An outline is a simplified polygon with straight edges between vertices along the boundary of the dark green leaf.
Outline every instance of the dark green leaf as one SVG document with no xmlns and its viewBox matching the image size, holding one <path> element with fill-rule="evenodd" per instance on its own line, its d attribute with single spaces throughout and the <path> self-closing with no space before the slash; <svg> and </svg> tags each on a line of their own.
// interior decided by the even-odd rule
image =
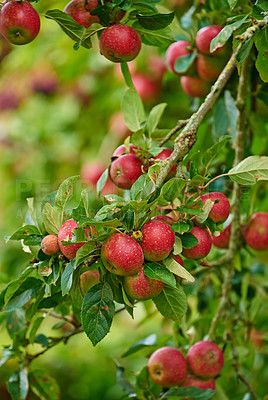
<svg viewBox="0 0 268 400">
<path fill-rule="evenodd" d="M 20 370 L 12 375 L 7 383 L 8 392 L 9 392 L 12 398 L 12 400 L 25 400 L 27 396 L 29 388 L 28 377 L 26 368 L 21 368 Z"/>
<path fill-rule="evenodd" d="M 144 274 L 148 277 L 152 279 L 156 279 L 161 281 L 171 286 L 176 287 L 176 280 L 173 274 L 164 266 L 155 262 L 146 262 L 145 265 L 144 270 Z"/>
<path fill-rule="evenodd" d="M 173 20 L 175 15 L 175 11 L 172 12 L 168 14 L 162 14 L 158 13 L 153 15 L 143 15 L 137 14 L 137 18 L 141 26 L 146 29 L 153 30 L 160 30 L 165 28 L 169 25 L 170 25 Z"/>
<path fill-rule="evenodd" d="M 193 247 L 199 243 L 197 238 L 191 233 L 189 232 L 187 232 L 182 235 L 177 234 L 180 238 L 182 242 L 182 246 L 187 249 L 189 249 Z"/>
<path fill-rule="evenodd" d="M 185 187 L 187 183 L 187 182 L 180 178 L 171 178 L 162 186 L 161 193 L 161 197 L 162 195 L 164 199 L 169 202 L 174 201 Z"/>
<path fill-rule="evenodd" d="M 13 298 L 8 302 L 4 308 L 3 312 L 8 312 L 13 311 L 24 306 L 29 301 L 36 296 L 36 294 L 40 291 L 41 285 L 34 287 L 25 291 L 19 295 Z"/>
<path fill-rule="evenodd" d="M 127 357 L 146 347 L 155 346 L 157 342 L 157 338 L 155 334 L 152 334 L 144 339 L 137 342 L 128 348 L 128 350 L 121 356 L 123 357 Z"/>
<path fill-rule="evenodd" d="M 29 334 L 29 341 L 32 345 L 34 343 L 35 339 L 36 333 L 41 324 L 44 319 L 44 318 L 42 315 L 41 317 L 37 317 L 34 322 Z"/>
<path fill-rule="evenodd" d="M 197 400 L 207 400 L 211 398 L 215 394 L 215 390 L 207 389 L 201 389 L 194 387 L 188 387 L 182 388 L 184 387 L 175 389 L 170 389 L 161 397 L 164 398 L 181 398 L 185 397 Z"/>
<path fill-rule="evenodd" d="M 236 57 L 236 59 L 239 63 L 243 63 L 248 56 L 251 49 L 253 45 L 254 40 L 252 36 L 251 38 L 250 38 L 244 42 L 238 53 Z"/>
<path fill-rule="evenodd" d="M 161 47 L 167 47 L 172 44 L 175 40 L 174 41 L 174 36 L 170 28 L 171 27 L 168 27 L 164 29 L 154 31 L 145 29 L 138 22 L 134 24 L 133 23 L 133 28 L 135 28 L 139 33 L 141 37 L 143 43 L 147 45 Z"/>
<path fill-rule="evenodd" d="M 75 260 L 71 260 L 67 265 L 64 270 L 61 279 L 61 286 L 62 294 L 63 296 L 67 294 L 70 290 L 72 285 L 72 282 L 73 272 L 75 268 Z"/>
<path fill-rule="evenodd" d="M 125 378 L 124 373 L 125 369 L 121 366 L 116 363 L 116 376 L 118 385 L 119 385 L 124 392 L 130 395 L 136 394 L 135 393 L 134 388 L 129 381 Z"/>
<path fill-rule="evenodd" d="M 182 74 L 186 73 L 193 64 L 198 54 L 196 50 L 194 50 L 189 54 L 185 56 L 179 57 L 177 59 L 174 68 L 177 73 Z"/>
<path fill-rule="evenodd" d="M 41 400 L 59 400 L 61 396 L 60 395 L 60 389 L 55 379 L 48 376 L 46 372 L 41 370 L 35 370 L 29 374 L 29 381 L 31 389 L 38 397 Z"/>
<path fill-rule="evenodd" d="M 258 54 L 256 62 L 256 67 L 259 73 L 261 78 L 264 82 L 268 82 L 268 50 L 267 52 L 268 46 L 268 28 L 264 27 L 263 29 L 258 32 L 255 36 L 255 44 L 258 51 Z"/>
<path fill-rule="evenodd" d="M 187 309 L 187 301 L 186 296 L 184 292 L 181 287 L 175 288 L 169 286 L 165 286 L 160 294 L 155 298 L 153 300 L 159 312 L 165 317 L 172 320 L 180 322 L 186 313 Z"/>
<path fill-rule="evenodd" d="M 225 136 L 221 138 L 219 138 L 219 139 L 216 144 L 215 144 L 204 152 L 202 159 L 202 163 L 206 170 L 207 171 L 211 164 L 216 158 L 223 150 L 228 142 L 230 141 L 232 137 L 230 136 Z"/>
<path fill-rule="evenodd" d="M 22 331 L 25 327 L 25 313 L 23 309 L 17 309 L 12 312 L 8 313 L 6 320 L 6 324 L 8 332 L 11 337 L 15 334 Z"/>
</svg>

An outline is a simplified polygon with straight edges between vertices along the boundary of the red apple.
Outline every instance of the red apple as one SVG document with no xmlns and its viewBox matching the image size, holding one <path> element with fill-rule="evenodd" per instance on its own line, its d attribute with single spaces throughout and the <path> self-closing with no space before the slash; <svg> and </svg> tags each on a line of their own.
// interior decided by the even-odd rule
<svg viewBox="0 0 268 400">
<path fill-rule="evenodd" d="M 178 350 L 174 348 L 170 347 L 162 347 L 153 353 L 149 359 L 148 364 L 149 375 L 155 384 L 164 387 L 170 387 L 177 386 L 183 383 L 186 378 L 187 374 L 187 364 L 185 359 L 182 353 Z"/>
<path fill-rule="evenodd" d="M 212 242 L 209 234 L 205 229 L 194 226 L 191 231 L 191 235 L 192 233 L 198 240 L 198 244 L 197 244 L 193 247 L 189 249 L 184 248 L 182 252 L 183 256 L 189 259 L 200 259 L 205 257 L 209 254 L 212 244 Z"/>
<path fill-rule="evenodd" d="M 24 0 L 20 2 L 14 0 L 10 1 L 3 6 L 0 13 L 0 30 L 3 36 L 12 43 L 17 45 L 21 45 L 26 44 L 34 40 L 39 32 L 40 28 L 40 20 L 39 15 L 29 2 Z"/>
<path fill-rule="evenodd" d="M 215 380 L 216 379 L 212 378 L 208 380 L 202 380 L 202 379 L 192 375 L 188 375 L 186 380 L 183 384 L 182 387 L 194 387 L 202 389 L 210 389 L 215 390 L 216 388 Z M 190 399 L 181 399 L 184 400 L 192 400 Z"/>
<path fill-rule="evenodd" d="M 214 201 L 212 202 L 219 201 L 218 202 L 214 204 L 209 214 L 209 216 L 214 222 L 219 223 L 223 223 L 228 217 L 230 213 L 230 204 L 228 199 L 223 193 L 217 192 L 210 192 L 212 193 L 207 193 L 197 198 L 197 202 L 200 198 L 204 205 L 207 200 L 209 200 Z"/>
<path fill-rule="evenodd" d="M 63 246 L 62 241 L 69 241 L 71 240 L 73 236 L 72 232 L 74 228 L 78 228 L 78 224 L 72 219 L 68 219 L 70 220 L 65 221 L 60 228 L 58 234 L 58 241 L 59 247 L 63 255 L 70 260 L 75 258 L 78 250 L 81 247 L 85 244 L 85 242 L 70 244 L 72 245 Z M 91 229 L 90 228 L 85 230 L 86 236 L 88 236 L 91 231 Z"/>
<path fill-rule="evenodd" d="M 189 350 L 187 355 L 187 359 L 188 365 L 192 372 L 196 375 L 202 378 L 207 379 L 215 377 L 220 373 L 223 367 L 224 363 L 224 356 L 222 351 L 215 342 L 207 341 L 200 341 L 193 345 Z"/>
<path fill-rule="evenodd" d="M 143 101 L 146 102 L 154 101 L 159 97 L 161 89 L 159 83 L 148 76 L 142 73 L 137 73 L 132 76 L 133 83 L 136 89 L 136 90 Z"/>
<path fill-rule="evenodd" d="M 210 88 L 209 84 L 203 80 L 197 77 L 187 76 L 182 76 L 180 80 L 183 91 L 187 94 L 192 97 L 197 97 L 201 98 L 206 96 L 209 92 Z"/>
<path fill-rule="evenodd" d="M 143 168 L 142 170 L 143 165 L 142 161 L 136 156 L 133 154 L 127 154 L 119 157 L 111 163 L 110 172 L 110 177 L 114 184 L 120 188 L 125 189 L 130 189 L 133 184 L 143 173 Z"/>
<path fill-rule="evenodd" d="M 172 155 L 173 150 L 169 148 L 165 148 L 165 146 L 160 153 L 156 156 L 153 157 L 154 160 L 165 160 L 170 157 L 171 153 Z M 168 175 L 168 179 L 169 178 L 175 175 L 176 171 L 176 165 L 174 165 L 171 169 Z"/>
<path fill-rule="evenodd" d="M 126 146 L 123 144 L 121 145 L 117 148 L 116 149 L 113 154 L 112 157 L 118 157 L 125 154 L 132 154 L 136 155 L 136 150 L 140 149 L 139 147 L 135 146 L 134 145 L 130 143 L 129 146 L 129 152 L 126 152 Z"/>
<path fill-rule="evenodd" d="M 105 29 L 101 34 L 99 40 L 100 51 L 105 57 L 111 61 L 116 62 L 125 62 L 130 61 L 137 57 L 140 51 L 141 47 L 141 40 L 140 36 L 137 31 L 133 28 L 127 25 L 115 24 Z"/>
<path fill-rule="evenodd" d="M 127 276 L 132 275 L 136 273 L 141 269 L 143 264 L 144 258 L 141 246 L 131 237 L 125 234 L 121 233 L 114 233 L 106 239 L 102 246 L 101 251 L 101 256 L 104 266 L 112 273 L 123 276 Z"/>
<path fill-rule="evenodd" d="M 211 236 L 212 242 L 213 245 L 218 248 L 223 249 L 228 249 L 229 245 L 230 238 L 231 234 L 231 223 L 221 232 L 220 232 L 219 236 L 215 236 L 213 235 Z"/>
<path fill-rule="evenodd" d="M 197 32 L 196 39 L 196 45 L 198 50 L 206 54 L 211 54 L 210 51 L 210 44 L 213 39 L 217 36 L 222 29 L 220 26 L 214 25 L 210 25 L 212 26 L 208 26 L 204 27 Z M 221 48 L 217 50 L 212 54 L 217 54 L 222 52 L 223 51 Z"/>
<path fill-rule="evenodd" d="M 172 225 L 176 222 L 172 218 L 167 215 L 157 215 L 153 217 L 150 219 L 155 220 L 160 220 L 166 223 L 167 224 Z"/>
<path fill-rule="evenodd" d="M 129 129 L 127 127 L 124 120 L 123 115 L 121 112 L 116 112 L 118 113 L 113 114 L 109 122 L 109 129 L 112 134 L 120 141 L 125 139 L 126 138 L 131 135 L 131 133 Z M 120 64 L 115 64 L 118 65 Z"/>
<path fill-rule="evenodd" d="M 226 63 L 226 59 L 222 57 L 206 55 L 201 53 L 198 54 L 197 60 L 196 67 L 198 75 L 205 81 L 209 82 L 213 82 L 216 81 L 225 66 Z"/>
<path fill-rule="evenodd" d="M 47 255 L 53 255 L 57 253 L 59 251 L 58 238 L 56 235 L 51 235 L 53 234 L 45 236 L 42 240 L 41 245 L 41 247 L 42 251 Z"/>
<path fill-rule="evenodd" d="M 244 237 L 246 242 L 248 246 L 255 250 L 260 250 L 260 251 L 268 249 L 268 212 L 257 212 L 251 216 L 244 231 Z"/>
<path fill-rule="evenodd" d="M 103 163 L 99 161 L 93 161 L 86 163 L 82 168 L 80 173 L 81 177 L 81 181 L 85 184 L 91 187 L 93 186 L 95 188 L 99 179 L 104 171 L 105 167 Z"/>
<path fill-rule="evenodd" d="M 80 25 L 86 27 L 84 28 L 88 28 L 94 23 L 98 23 L 99 21 L 99 17 L 97 16 L 91 15 L 89 11 L 90 11 L 94 9 L 98 6 L 98 0 L 88 0 L 90 1 L 82 0 L 72 0 L 65 6 L 64 11 L 65 13 L 69 15 Z"/>
<path fill-rule="evenodd" d="M 175 67 L 176 61 L 181 57 L 191 54 L 192 50 L 191 47 L 191 43 L 190 43 L 186 41 L 177 41 L 169 46 L 166 53 L 166 60 L 168 68 L 170 71 L 177 75 L 181 75 L 180 73 L 176 72 Z"/>
<path fill-rule="evenodd" d="M 147 58 L 147 66 L 149 73 L 150 77 L 156 81 L 161 81 L 167 69 L 164 61 L 161 57 L 155 54 L 152 55 Z"/>
<path fill-rule="evenodd" d="M 159 280 L 148 278 L 144 273 L 144 267 L 138 272 L 132 276 L 128 276 L 124 278 L 124 287 L 127 293 L 131 298 L 139 300 L 145 300 L 154 298 L 158 296 L 161 292 L 164 286 L 163 282 Z"/>
<path fill-rule="evenodd" d="M 175 234 L 170 226 L 164 222 L 159 220 L 152 220 L 147 222 L 143 225 L 141 230 L 142 234 L 142 240 L 141 244 L 143 251 L 145 259 L 152 261 L 159 261 L 167 258 L 173 248 L 175 241 Z"/>
<path fill-rule="evenodd" d="M 98 283 L 100 282 L 100 275 L 98 271 L 90 270 L 91 271 L 86 271 L 80 275 L 80 285 L 83 295 L 85 295 L 90 288 L 94 286 Z"/>
</svg>

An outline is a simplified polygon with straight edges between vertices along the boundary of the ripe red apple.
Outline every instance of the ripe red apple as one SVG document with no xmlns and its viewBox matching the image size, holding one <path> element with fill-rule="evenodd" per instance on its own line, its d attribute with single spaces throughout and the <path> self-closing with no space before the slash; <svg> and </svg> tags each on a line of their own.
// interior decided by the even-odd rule
<svg viewBox="0 0 268 400">
<path fill-rule="evenodd" d="M 194 387 L 202 389 L 210 389 L 215 390 L 216 388 L 215 380 L 216 379 L 212 378 L 208 380 L 202 380 L 202 379 L 192 375 L 188 375 L 186 380 L 182 385 L 182 387 Z M 192 400 L 190 399 L 181 399 L 184 400 Z"/>
<path fill-rule="evenodd" d="M 80 275 L 80 285 L 83 295 L 85 295 L 88 290 L 95 285 L 100 282 L 100 275 L 98 271 L 90 270 L 91 271 L 86 271 Z"/>
<path fill-rule="evenodd" d="M 119 157 L 111 163 L 110 172 L 110 177 L 114 184 L 120 188 L 125 189 L 130 189 L 133 184 L 143 173 L 143 168 L 142 170 L 143 165 L 142 161 L 136 156 L 133 154 L 127 154 Z"/>
<path fill-rule="evenodd" d="M 213 82 L 216 81 L 223 69 L 226 63 L 226 59 L 222 57 L 216 56 L 204 55 L 206 54 L 199 53 L 197 60 L 196 67 L 198 75 L 205 81 L 209 82 Z"/>
<path fill-rule="evenodd" d="M 222 351 L 215 342 L 207 341 L 200 341 L 193 345 L 189 350 L 187 355 L 187 359 L 188 365 L 192 372 L 196 375 L 202 378 L 207 379 L 215 377 L 220 373 L 223 367 L 224 363 L 224 356 Z"/>
<path fill-rule="evenodd" d="M 159 261 L 165 259 L 170 253 L 173 248 L 175 241 L 175 234 L 170 226 L 164 222 L 159 220 L 152 220 L 147 222 L 143 225 L 141 230 L 142 234 L 142 238 L 141 247 L 142 247 L 145 259 L 152 261 Z"/>
<path fill-rule="evenodd" d="M 174 219 L 170 217 L 167 215 L 157 215 L 153 217 L 150 219 L 155 220 L 160 220 L 164 222 L 169 225 L 173 225 L 175 223 Z"/>
<path fill-rule="evenodd" d="M 164 286 L 163 282 L 159 280 L 148 278 L 144 273 L 144 268 L 140 269 L 142 270 L 131 276 L 124 277 L 124 287 L 127 293 L 131 298 L 139 300 L 145 300 L 154 298 L 158 296 L 161 292 Z"/>
<path fill-rule="evenodd" d="M 252 329 L 250 333 L 250 339 L 253 345 L 256 349 L 260 349 L 264 344 L 263 339 L 264 332 L 256 330 L 257 329 Z"/>
<path fill-rule="evenodd" d="M 125 154 L 132 154 L 136 155 L 136 150 L 140 149 L 139 147 L 135 146 L 134 145 L 130 143 L 129 146 L 129 153 L 126 152 L 126 146 L 123 144 L 121 145 L 117 148 L 116 149 L 113 154 L 112 157 L 118 157 Z"/>
<path fill-rule="evenodd" d="M 214 204 L 209 214 L 209 217 L 216 223 L 223 223 L 228 217 L 230 213 L 230 204 L 228 199 L 223 193 L 217 192 L 210 192 L 212 193 L 208 193 L 204 194 L 197 198 L 197 202 L 200 198 L 204 205 L 207 200 L 210 200 L 214 202 L 218 200 L 218 202 Z"/>
<path fill-rule="evenodd" d="M 64 11 L 65 13 L 69 15 L 80 25 L 86 27 L 84 28 L 88 28 L 94 23 L 98 23 L 99 21 L 99 17 L 94 15 L 90 15 L 90 11 L 94 9 L 98 6 L 98 0 L 88 0 L 90 1 L 82 0 L 72 0 L 65 6 Z"/>
<path fill-rule="evenodd" d="M 47 235 L 42 239 L 41 246 L 42 251 L 47 255 L 53 255 L 57 253 L 59 251 L 58 238 L 56 235 Z"/>
<path fill-rule="evenodd" d="M 190 233 L 194 235 L 198 240 L 199 243 L 197 244 L 193 247 L 189 249 L 184 248 L 182 252 L 183 256 L 189 259 L 200 259 L 205 257 L 209 254 L 212 244 L 212 242 L 209 234 L 205 229 L 194 226 L 191 231 Z"/>
<path fill-rule="evenodd" d="M 101 34 L 99 40 L 99 45 L 101 53 L 109 60 L 115 62 L 125 62 L 130 61 L 137 57 L 140 51 L 141 47 L 141 40 L 140 36 L 137 31 L 133 28 L 127 25 L 115 24 L 105 29 Z"/>
<path fill-rule="evenodd" d="M 176 72 L 175 67 L 176 62 L 178 58 L 191 54 L 192 50 L 191 49 L 191 43 L 184 41 L 181 40 L 171 44 L 167 50 L 166 55 L 166 60 L 168 69 L 172 72 L 177 75 L 181 75 L 180 73 Z"/>
<path fill-rule="evenodd" d="M 146 102 L 154 101 L 159 97 L 161 89 L 159 83 L 143 73 L 137 73 L 132 76 L 132 80 L 136 90 L 143 101 Z"/>
<path fill-rule="evenodd" d="M 220 232 L 219 236 L 215 236 L 213 235 L 211 236 L 212 242 L 213 245 L 218 248 L 224 249 L 228 249 L 229 245 L 230 238 L 231 234 L 231 223 L 221 232 Z"/>
<path fill-rule="evenodd" d="M 102 246 L 101 251 L 101 258 L 105 267 L 112 273 L 123 276 L 127 276 L 132 275 L 136 273 L 141 269 L 143 264 L 144 258 L 141 246 L 131 237 L 125 234 L 121 233 L 114 233 L 106 239 Z"/>
<path fill-rule="evenodd" d="M 12 43 L 17 45 L 21 45 L 26 44 L 34 40 L 39 32 L 40 28 L 40 20 L 39 15 L 37 12 L 28 1 L 24 1 L 18 2 L 15 0 L 10 1 L 3 6 L 0 13 L 0 30 L 3 36 Z"/>
<path fill-rule="evenodd" d="M 156 156 L 152 158 L 155 160 L 167 160 L 165 159 L 169 158 L 173 151 L 172 149 L 164 147 L 160 153 Z M 168 175 L 168 179 L 169 178 L 175 175 L 176 171 L 176 165 L 174 165 L 171 169 Z"/>
<path fill-rule="evenodd" d="M 64 246 L 61 242 L 65 240 L 69 241 L 72 239 L 73 235 L 72 233 L 73 229 L 78 227 L 78 224 L 72 219 L 68 219 L 70 220 L 65 221 L 60 228 L 58 234 L 58 241 L 59 247 L 63 255 L 70 260 L 75 258 L 77 252 L 79 248 L 83 246 L 85 242 L 71 244 L 71 245 Z M 91 230 L 90 228 L 85 230 L 86 236 L 90 235 Z"/>
<path fill-rule="evenodd" d="M 170 387 L 177 386 L 183 383 L 186 378 L 187 374 L 187 364 L 185 359 L 182 353 L 177 349 L 170 347 L 162 347 L 153 353 L 149 359 L 148 364 L 148 368 L 149 374 L 151 378 L 155 384 L 164 387 Z"/>
<path fill-rule="evenodd" d="M 187 76 L 182 76 L 180 80 L 181 86 L 184 92 L 190 96 L 193 97 L 197 97 L 201 98 L 206 96 L 209 92 L 210 88 L 209 84 L 203 80 L 197 77 Z"/>
<path fill-rule="evenodd" d="M 147 66 L 150 77 L 156 81 L 161 81 L 167 69 L 164 61 L 161 57 L 155 54 L 153 54 L 147 58 Z"/>
<path fill-rule="evenodd" d="M 93 186 L 95 188 L 99 179 L 104 171 L 105 167 L 103 163 L 99 161 L 92 161 L 87 163 L 82 167 L 82 168 L 80 173 L 82 182 L 91 187 Z"/>
<path fill-rule="evenodd" d="M 248 246 L 255 250 L 268 250 L 268 212 L 258 212 L 253 214 L 250 218 L 244 231 L 244 237 L 246 242 Z"/>
<path fill-rule="evenodd" d="M 208 26 L 204 27 L 197 32 L 196 39 L 196 45 L 198 50 L 206 54 L 211 54 L 210 51 L 210 44 L 213 39 L 217 36 L 222 29 L 220 26 L 214 25 L 210 25 L 212 26 Z M 221 48 L 216 50 L 213 54 L 217 54 L 222 52 L 223 51 Z"/>
<path fill-rule="evenodd" d="M 126 139 L 129 135 L 130 137 L 131 133 L 129 129 L 127 127 L 124 120 L 123 115 L 121 112 L 116 112 L 118 113 L 113 114 L 109 122 L 109 129 L 112 134 L 120 141 Z M 118 65 L 120 64 L 115 64 Z"/>
</svg>

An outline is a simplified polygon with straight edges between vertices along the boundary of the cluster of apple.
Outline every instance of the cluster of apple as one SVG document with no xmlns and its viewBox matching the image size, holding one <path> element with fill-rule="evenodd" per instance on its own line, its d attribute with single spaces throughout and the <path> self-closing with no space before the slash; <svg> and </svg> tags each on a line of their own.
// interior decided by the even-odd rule
<svg viewBox="0 0 268 400">
<path fill-rule="evenodd" d="M 209 91 L 212 82 L 216 80 L 224 67 L 228 59 L 229 52 L 226 46 L 221 47 L 212 53 L 210 51 L 210 42 L 218 35 L 222 28 L 216 25 L 212 25 L 201 28 L 197 33 L 195 41 L 195 45 L 198 51 L 198 55 L 193 64 L 190 65 L 187 71 L 182 74 L 176 71 L 176 62 L 186 56 L 190 56 L 193 53 L 194 49 L 191 43 L 183 40 L 178 41 L 169 46 L 166 53 L 166 61 L 169 70 L 175 74 L 181 76 L 180 80 L 182 89 L 190 96 L 195 97 L 204 97 Z"/>
<path fill-rule="evenodd" d="M 165 388 L 177 386 L 184 387 L 196 387 L 202 389 L 210 389 L 215 390 L 215 377 L 217 377 L 221 371 L 224 365 L 224 356 L 222 351 L 215 342 L 207 341 L 201 341 L 194 344 L 188 351 L 186 359 L 182 353 L 177 349 L 172 347 L 163 347 L 154 352 L 149 359 L 148 366 L 149 375 L 155 384 Z"/>
</svg>

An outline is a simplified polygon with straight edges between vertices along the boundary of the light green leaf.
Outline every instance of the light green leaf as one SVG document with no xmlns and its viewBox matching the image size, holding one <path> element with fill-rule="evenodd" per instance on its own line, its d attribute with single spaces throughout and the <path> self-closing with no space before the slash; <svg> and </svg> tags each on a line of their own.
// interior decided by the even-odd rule
<svg viewBox="0 0 268 400">
<path fill-rule="evenodd" d="M 245 159 L 239 163 L 236 167 L 232 168 L 228 173 L 229 178 L 240 185 L 250 186 L 255 184 L 259 181 L 264 180 L 268 180 L 268 156 L 250 156 Z"/>
<path fill-rule="evenodd" d="M 72 198 L 73 194 L 73 186 L 75 182 L 79 179 L 79 175 L 68 178 L 62 182 L 58 189 L 55 200 L 55 209 L 57 209 L 60 215 L 60 226 L 63 222 L 64 211 L 69 200 Z"/>
<path fill-rule="evenodd" d="M 168 259 L 163 260 L 164 265 L 174 274 L 188 281 L 189 282 L 194 282 L 195 280 L 195 278 L 191 275 L 189 271 L 187 270 L 181 265 L 177 262 L 171 257 L 166 258 Z"/>
<path fill-rule="evenodd" d="M 75 269 L 75 260 L 76 259 L 72 260 L 68 263 L 63 272 L 61 278 L 61 286 L 62 294 L 63 296 L 67 294 L 70 290 L 72 285 L 73 277 L 73 272 Z"/>
<path fill-rule="evenodd" d="M 46 203 L 42 211 L 42 216 L 46 231 L 50 234 L 54 234 L 57 235 L 60 228 L 62 224 L 62 218 L 61 214 L 56 208 L 52 207 L 50 203 Z"/>
<path fill-rule="evenodd" d="M 160 294 L 155 298 L 153 300 L 159 312 L 165 317 L 172 320 L 180 322 L 186 313 L 187 309 L 187 301 L 185 293 L 181 287 L 175 288 L 169 286 L 165 286 Z"/>
<path fill-rule="evenodd" d="M 158 125 L 160 121 L 166 107 L 167 107 L 167 103 L 161 103 L 152 108 L 148 117 L 148 127 L 149 135 L 152 136 L 150 135 L 154 132 Z"/>
<path fill-rule="evenodd" d="M 136 91 L 132 89 L 128 89 L 123 96 L 121 106 L 124 119 L 127 126 L 132 132 L 134 132 L 142 128 L 146 118 L 144 109 L 142 101 L 140 97 Z"/>
</svg>

